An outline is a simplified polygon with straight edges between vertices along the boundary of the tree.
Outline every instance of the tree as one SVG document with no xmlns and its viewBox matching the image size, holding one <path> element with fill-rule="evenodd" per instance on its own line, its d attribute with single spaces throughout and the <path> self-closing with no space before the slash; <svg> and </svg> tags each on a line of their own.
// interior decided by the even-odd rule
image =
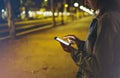
<svg viewBox="0 0 120 78">
<path fill-rule="evenodd" d="M 28 19 L 29 17 L 29 12 L 28 14 L 29 10 L 36 4 L 31 0 L 20 0 L 22 6 L 20 7 L 25 9 L 23 9 L 25 12 L 25 18 Z"/>
<path fill-rule="evenodd" d="M 42 3 L 42 7 L 47 7 L 48 1 L 44 0 Z"/>
<path fill-rule="evenodd" d="M 9 29 L 10 37 L 14 39 L 15 38 L 16 38 L 15 28 L 13 14 L 12 15 L 13 12 L 12 11 L 11 4 L 10 0 L 4 0 L 5 2 L 7 13 L 8 19 L 7 17 L 8 21 L 8 25 Z"/>
</svg>

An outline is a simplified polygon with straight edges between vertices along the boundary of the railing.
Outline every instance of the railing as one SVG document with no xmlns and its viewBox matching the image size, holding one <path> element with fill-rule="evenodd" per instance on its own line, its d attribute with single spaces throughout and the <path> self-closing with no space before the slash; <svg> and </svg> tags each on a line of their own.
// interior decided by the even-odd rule
<svg viewBox="0 0 120 78">
<path fill-rule="evenodd" d="M 15 27 L 16 31 L 15 29 L 16 35 L 17 36 L 29 33 L 35 31 L 37 31 L 44 28 L 52 27 L 52 21 L 51 23 L 52 19 L 48 18 L 48 19 L 35 20 L 23 21 L 19 22 L 15 22 Z M 3 24 L 0 24 L 0 40 L 4 40 L 5 39 L 10 38 L 9 32 L 9 28 L 7 24 L 7 23 Z M 56 24 L 61 24 L 61 20 L 59 19 L 57 19 Z"/>
</svg>

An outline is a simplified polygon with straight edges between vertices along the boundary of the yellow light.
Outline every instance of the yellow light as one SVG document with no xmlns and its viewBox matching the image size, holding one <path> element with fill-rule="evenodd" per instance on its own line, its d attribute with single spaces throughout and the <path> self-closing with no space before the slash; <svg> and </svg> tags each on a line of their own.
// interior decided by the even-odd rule
<svg viewBox="0 0 120 78">
<path fill-rule="evenodd" d="M 46 2 L 49 0 L 44 0 Z"/>
<path fill-rule="evenodd" d="M 68 4 L 65 4 L 66 9 L 68 6 Z"/>
</svg>

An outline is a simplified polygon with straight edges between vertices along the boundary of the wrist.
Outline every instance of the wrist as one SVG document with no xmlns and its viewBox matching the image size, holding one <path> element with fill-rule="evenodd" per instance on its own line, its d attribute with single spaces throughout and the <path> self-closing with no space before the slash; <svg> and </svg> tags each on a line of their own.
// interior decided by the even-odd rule
<svg viewBox="0 0 120 78">
<path fill-rule="evenodd" d="M 79 40 L 79 44 L 76 46 L 78 46 L 78 50 L 81 51 L 85 50 L 84 49 L 84 47 L 85 41 L 83 41 Z"/>
</svg>

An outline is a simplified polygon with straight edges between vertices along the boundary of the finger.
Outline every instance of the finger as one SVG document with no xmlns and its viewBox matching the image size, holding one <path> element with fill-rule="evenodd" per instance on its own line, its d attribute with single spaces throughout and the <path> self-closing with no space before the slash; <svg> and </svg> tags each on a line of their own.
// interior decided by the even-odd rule
<svg viewBox="0 0 120 78">
<path fill-rule="evenodd" d="M 66 35 L 63 37 L 73 36 L 75 35 L 69 34 L 67 35 Z"/>
<path fill-rule="evenodd" d="M 77 37 L 73 36 L 65 36 L 62 38 L 67 39 L 75 39 Z"/>
<path fill-rule="evenodd" d="M 67 47 L 68 46 L 64 44 L 60 42 L 60 43 L 63 48 Z"/>
<path fill-rule="evenodd" d="M 76 41 L 77 40 L 71 39 L 67 39 L 70 44 L 74 44 Z"/>
</svg>

